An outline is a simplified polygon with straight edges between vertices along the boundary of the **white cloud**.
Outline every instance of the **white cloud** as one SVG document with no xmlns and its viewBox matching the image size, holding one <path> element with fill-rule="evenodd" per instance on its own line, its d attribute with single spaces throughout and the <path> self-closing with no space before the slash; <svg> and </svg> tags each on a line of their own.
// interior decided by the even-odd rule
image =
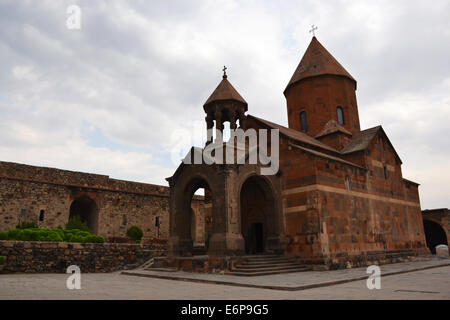
<svg viewBox="0 0 450 320">
<path fill-rule="evenodd" d="M 450 183 L 447 166 L 450 150 L 444 137 L 450 135 L 445 122 L 449 115 L 450 71 L 448 67 L 448 52 L 450 48 L 450 5 L 448 1 L 388 1 L 279 1 L 141 1 L 127 2 L 116 0 L 80 1 L 26 1 L 4 0 L 0 6 L 0 160 L 5 160 L 106 174 L 118 178 L 166 184 L 163 178 L 172 174 L 175 167 L 170 161 L 171 151 L 179 142 L 172 133 L 181 128 L 192 131 L 204 117 L 202 105 L 220 81 L 222 66 L 227 64 L 229 79 L 249 104 L 249 113 L 286 125 L 287 115 L 283 91 L 310 40 L 309 28 L 313 24 L 319 25 L 318 38 L 358 81 L 358 101 L 362 128 L 382 124 L 404 161 L 404 176 L 421 183 L 422 206 L 427 207 L 448 206 L 444 186 Z M 75 3 L 82 8 L 82 30 L 66 29 L 67 6 Z"/>
</svg>

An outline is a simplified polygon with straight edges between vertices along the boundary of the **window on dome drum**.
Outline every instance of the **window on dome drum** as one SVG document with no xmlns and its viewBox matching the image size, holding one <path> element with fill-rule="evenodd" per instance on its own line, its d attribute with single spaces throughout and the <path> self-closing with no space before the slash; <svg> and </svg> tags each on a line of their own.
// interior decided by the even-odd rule
<svg viewBox="0 0 450 320">
<path fill-rule="evenodd" d="M 386 180 L 388 179 L 388 175 L 387 168 L 388 167 L 384 166 L 384 176 Z"/>
<path fill-rule="evenodd" d="M 307 130 L 308 132 L 307 120 L 306 113 L 307 112 L 303 111 L 301 112 L 300 113 L 300 118 L 301 126 L 301 130 L 306 132 Z"/>
<path fill-rule="evenodd" d="M 346 176 L 345 179 L 345 184 L 347 188 L 347 190 L 351 190 L 351 181 L 349 176 Z"/>
<path fill-rule="evenodd" d="M 338 106 L 340 107 L 337 107 L 337 114 L 338 124 L 340 125 L 344 125 L 344 116 L 342 107 Z"/>
</svg>

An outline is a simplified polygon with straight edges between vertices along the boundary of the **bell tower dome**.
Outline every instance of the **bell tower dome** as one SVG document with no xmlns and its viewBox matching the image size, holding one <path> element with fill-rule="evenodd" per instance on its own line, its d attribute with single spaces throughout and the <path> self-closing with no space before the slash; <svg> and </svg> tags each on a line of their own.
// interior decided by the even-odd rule
<svg viewBox="0 0 450 320">
<path fill-rule="evenodd" d="M 205 103 L 203 107 L 206 114 L 205 121 L 206 119 L 208 133 L 207 140 L 207 144 L 212 142 L 213 138 L 211 134 L 214 126 L 214 120 L 215 122 L 216 130 L 223 132 L 224 126 L 224 122 L 229 121 L 231 130 L 237 129 L 237 121 L 238 119 L 241 128 L 245 129 L 245 121 L 246 117 L 245 113 L 248 109 L 247 103 L 231 84 L 227 78 L 226 71 L 226 67 L 224 67 L 223 79 Z"/>
<path fill-rule="evenodd" d="M 287 102 L 288 120 L 289 128 L 304 132 L 313 137 L 320 133 L 330 120 L 334 120 L 341 126 L 353 134 L 360 132 L 360 127 L 356 95 L 357 82 L 345 69 L 320 43 L 315 36 L 314 36 L 298 66 L 290 80 L 284 92 Z"/>
</svg>

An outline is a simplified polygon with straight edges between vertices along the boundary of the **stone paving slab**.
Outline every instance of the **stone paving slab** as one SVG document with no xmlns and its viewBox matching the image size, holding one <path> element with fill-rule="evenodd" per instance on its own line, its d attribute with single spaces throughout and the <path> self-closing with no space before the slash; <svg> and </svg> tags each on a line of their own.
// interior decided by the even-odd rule
<svg viewBox="0 0 450 320">
<path fill-rule="evenodd" d="M 46 300 L 50 299 L 55 300 L 108 300 L 112 299 L 131 300 L 236 300 L 315 300 L 319 299 L 344 300 L 376 300 L 380 299 L 385 300 L 450 300 L 450 266 L 443 266 L 424 270 L 388 276 L 381 279 L 381 288 L 377 290 L 369 290 L 366 285 L 367 279 L 329 286 L 294 291 L 265 289 L 228 285 L 219 285 L 186 281 L 179 281 L 123 275 L 119 272 L 105 273 L 81 273 L 81 290 L 69 290 L 66 286 L 66 282 L 69 275 L 64 273 L 39 274 L 0 274 L 0 300 Z"/>
<path fill-rule="evenodd" d="M 176 272 L 172 272 L 141 270 L 135 270 L 123 271 L 121 275 L 135 276 L 173 280 L 217 284 L 235 286 L 275 290 L 292 291 L 302 290 L 334 285 L 355 281 L 367 279 L 370 275 L 366 273 L 367 267 L 357 268 L 327 271 L 309 271 L 271 275 L 247 277 L 222 274 L 188 273 L 180 271 Z M 388 264 L 380 266 L 382 277 L 392 275 L 445 266 L 450 266 L 450 259 L 433 257 L 429 258 L 415 258 L 410 262 Z"/>
</svg>

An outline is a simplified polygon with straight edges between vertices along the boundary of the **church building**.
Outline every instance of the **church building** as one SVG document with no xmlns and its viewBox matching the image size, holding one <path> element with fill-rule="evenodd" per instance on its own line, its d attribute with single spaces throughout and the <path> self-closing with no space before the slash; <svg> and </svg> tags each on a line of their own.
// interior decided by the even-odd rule
<svg viewBox="0 0 450 320">
<path fill-rule="evenodd" d="M 417 183 L 402 177 L 402 161 L 381 125 L 361 131 L 356 96 L 357 82 L 314 36 L 304 55 L 283 92 L 287 102 L 286 111 L 280 106 L 280 112 L 288 112 L 288 127 L 248 114 L 248 104 L 231 84 L 226 75 L 204 105 L 207 128 L 222 131 L 227 120 L 231 129 L 241 128 L 245 130 L 277 129 L 279 133 L 279 169 L 275 175 L 261 175 L 261 169 L 265 164 L 207 162 L 197 163 L 181 163 L 172 177 L 167 178 L 170 186 L 170 222 L 168 255 L 170 263 L 190 269 L 233 268 L 233 263 L 253 255 L 294 259 L 304 265 L 317 265 L 332 269 L 391 262 L 427 252 Z M 205 190 L 204 218 L 204 243 L 196 243 L 193 235 L 198 232 L 192 222 L 191 201 L 196 191 L 201 188 Z M 209 136 L 204 148 L 192 148 L 187 158 L 203 153 L 214 137 Z"/>
</svg>

